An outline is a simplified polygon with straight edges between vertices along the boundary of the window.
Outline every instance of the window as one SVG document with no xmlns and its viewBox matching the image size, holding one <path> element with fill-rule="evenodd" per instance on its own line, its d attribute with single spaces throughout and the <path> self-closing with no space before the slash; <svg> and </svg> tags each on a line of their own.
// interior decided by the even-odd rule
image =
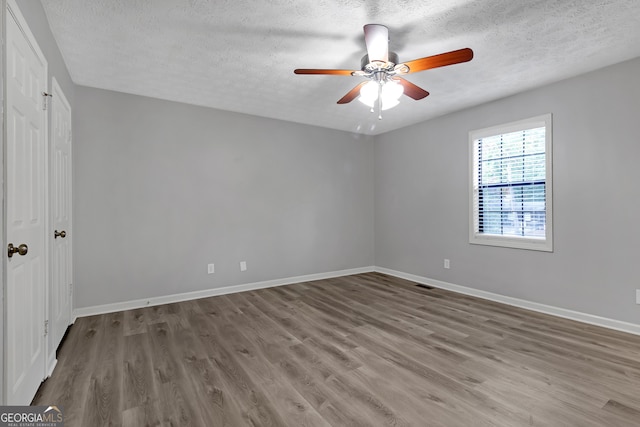
<svg viewBox="0 0 640 427">
<path fill-rule="evenodd" d="M 470 186 L 470 243 L 546 251 L 552 251 L 552 149 L 551 114 L 502 125 L 469 132 L 471 181 Z"/>
</svg>

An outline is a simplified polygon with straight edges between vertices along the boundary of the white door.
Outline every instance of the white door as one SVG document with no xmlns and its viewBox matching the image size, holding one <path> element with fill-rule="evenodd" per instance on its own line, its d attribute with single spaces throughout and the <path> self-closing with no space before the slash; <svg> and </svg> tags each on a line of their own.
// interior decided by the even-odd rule
<svg viewBox="0 0 640 427">
<path fill-rule="evenodd" d="M 48 371 L 54 367 L 55 352 L 68 326 L 71 322 L 71 286 L 72 282 L 71 265 L 71 114 L 71 108 L 58 83 L 54 77 L 52 87 L 51 112 L 51 161 L 50 165 L 51 173 L 51 215 L 52 219 L 50 229 L 54 232 L 48 237 L 52 243 L 51 261 L 52 271 L 49 298 L 49 316 L 50 322 Z"/>
<path fill-rule="evenodd" d="M 47 120 L 43 105 L 42 93 L 46 92 L 47 63 L 13 1 L 8 1 L 6 19 L 6 242 L 17 248 L 27 249 L 8 257 L 10 248 L 5 248 L 6 272 L 5 398 L 7 404 L 29 404 L 45 375 L 45 347 L 44 326 L 47 261 L 45 241 L 47 207 Z"/>
</svg>

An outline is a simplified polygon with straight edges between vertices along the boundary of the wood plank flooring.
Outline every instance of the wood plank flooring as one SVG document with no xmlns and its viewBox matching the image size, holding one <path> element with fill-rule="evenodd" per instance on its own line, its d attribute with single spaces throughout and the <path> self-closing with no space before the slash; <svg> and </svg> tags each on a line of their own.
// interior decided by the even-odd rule
<svg viewBox="0 0 640 427">
<path fill-rule="evenodd" d="M 438 289 L 423 289 L 410 282 L 377 273 L 369 273 L 77 319 L 61 349 L 57 368 L 37 393 L 34 404 L 64 406 L 66 426 L 445 426 L 640 426 L 640 337 L 570 321 Z"/>
</svg>

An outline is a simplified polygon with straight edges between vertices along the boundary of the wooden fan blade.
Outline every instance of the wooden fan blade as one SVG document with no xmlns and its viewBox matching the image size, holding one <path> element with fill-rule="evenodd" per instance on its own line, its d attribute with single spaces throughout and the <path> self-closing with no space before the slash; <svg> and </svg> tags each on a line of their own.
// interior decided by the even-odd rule
<svg viewBox="0 0 640 427">
<path fill-rule="evenodd" d="M 369 81 L 365 81 L 360 83 L 355 87 L 351 90 L 336 103 L 340 104 L 344 104 L 348 103 L 352 101 L 360 95 L 360 91 L 361 87 L 365 85 Z"/>
<path fill-rule="evenodd" d="M 295 69 L 293 73 L 298 74 L 323 75 L 346 75 L 350 76 L 356 71 L 351 70 L 327 69 Z"/>
<path fill-rule="evenodd" d="M 415 100 L 419 100 L 424 98 L 429 95 L 429 92 L 412 83 L 411 82 L 400 77 L 395 77 L 394 80 L 399 82 L 403 86 L 404 90 L 404 94 Z"/>
<path fill-rule="evenodd" d="M 473 51 L 468 48 L 461 49 L 436 55 L 418 59 L 403 63 L 408 67 L 407 73 L 417 72 L 430 69 L 466 62 L 470 61 L 473 57 Z"/>
</svg>

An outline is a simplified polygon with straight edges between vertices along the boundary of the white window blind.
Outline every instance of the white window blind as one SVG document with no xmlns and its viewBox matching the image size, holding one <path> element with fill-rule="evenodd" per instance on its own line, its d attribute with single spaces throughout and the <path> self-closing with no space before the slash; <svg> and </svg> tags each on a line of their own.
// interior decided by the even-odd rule
<svg viewBox="0 0 640 427">
<path fill-rule="evenodd" d="M 510 124 L 470 132 L 471 174 L 471 201 L 470 242 L 475 243 L 551 251 L 551 116 L 547 115 Z"/>
</svg>

